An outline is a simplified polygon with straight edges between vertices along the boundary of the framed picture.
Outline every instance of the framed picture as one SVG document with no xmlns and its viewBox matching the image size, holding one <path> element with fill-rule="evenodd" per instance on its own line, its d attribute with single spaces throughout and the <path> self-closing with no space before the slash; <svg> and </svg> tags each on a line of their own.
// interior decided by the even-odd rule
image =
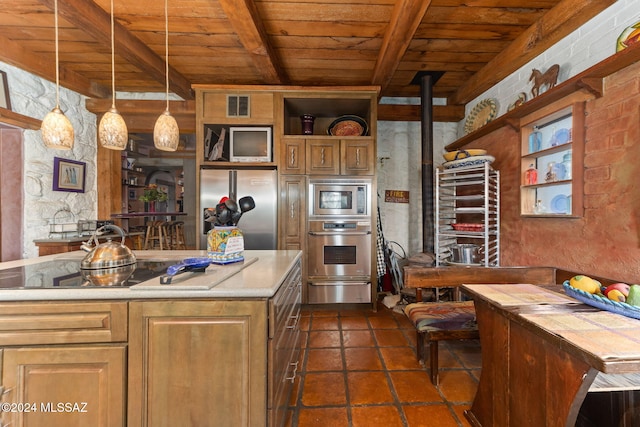
<svg viewBox="0 0 640 427">
<path fill-rule="evenodd" d="M 62 158 L 54 157 L 54 164 L 53 187 L 53 191 L 78 192 L 85 192 L 86 163 Z"/>
<path fill-rule="evenodd" d="M 6 72 L 0 71 L 0 107 L 11 110 L 9 88 L 8 90 L 7 76 Z"/>
</svg>

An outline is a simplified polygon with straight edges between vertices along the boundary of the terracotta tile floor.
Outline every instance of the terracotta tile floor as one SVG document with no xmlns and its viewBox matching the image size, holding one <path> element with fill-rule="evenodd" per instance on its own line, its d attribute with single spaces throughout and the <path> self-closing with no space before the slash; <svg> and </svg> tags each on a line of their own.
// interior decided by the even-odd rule
<svg viewBox="0 0 640 427">
<path fill-rule="evenodd" d="M 310 427 L 314 426 L 331 427 L 349 426 L 378 427 L 441 427 L 470 426 L 462 413 L 470 407 L 476 390 L 481 366 L 479 340 L 440 342 L 440 387 L 431 385 L 428 367 L 418 364 L 415 354 L 415 331 L 404 315 L 382 306 L 376 313 L 371 310 L 336 310 L 304 308 L 301 323 L 302 336 L 301 371 L 296 381 L 290 403 L 288 426 Z"/>
</svg>

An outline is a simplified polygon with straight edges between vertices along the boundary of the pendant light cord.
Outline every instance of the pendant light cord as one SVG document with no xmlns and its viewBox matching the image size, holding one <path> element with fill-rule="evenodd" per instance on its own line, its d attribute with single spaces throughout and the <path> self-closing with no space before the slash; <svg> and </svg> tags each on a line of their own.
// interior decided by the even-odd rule
<svg viewBox="0 0 640 427">
<path fill-rule="evenodd" d="M 54 7 L 54 13 L 55 35 L 55 51 L 56 73 L 56 108 L 59 108 L 59 52 L 58 29 L 58 2 L 59 1 L 55 0 Z"/>
<path fill-rule="evenodd" d="M 165 65 L 166 87 L 166 111 L 169 112 L 169 66 L 168 62 L 169 58 L 168 47 L 168 0 L 165 0 Z"/>
<path fill-rule="evenodd" d="M 114 1 L 112 0 L 110 4 L 111 10 L 111 51 L 112 85 L 112 109 L 115 109 L 115 101 L 116 97 L 115 84 L 115 71 L 114 48 L 115 45 L 114 40 Z"/>
</svg>

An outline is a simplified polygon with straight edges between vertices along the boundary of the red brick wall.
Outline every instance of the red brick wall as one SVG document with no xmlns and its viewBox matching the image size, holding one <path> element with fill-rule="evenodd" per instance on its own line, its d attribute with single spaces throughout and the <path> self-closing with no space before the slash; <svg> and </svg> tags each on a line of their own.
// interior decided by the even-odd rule
<svg viewBox="0 0 640 427">
<path fill-rule="evenodd" d="M 520 158 L 520 134 L 507 126 L 471 143 L 468 147 L 485 148 L 497 158 L 493 166 L 501 172 L 501 265 L 547 265 L 640 284 L 640 62 L 607 78 L 603 97 L 587 101 L 585 123 L 586 129 L 584 167 L 584 215 L 580 218 L 521 218 L 520 213 Z"/>
</svg>

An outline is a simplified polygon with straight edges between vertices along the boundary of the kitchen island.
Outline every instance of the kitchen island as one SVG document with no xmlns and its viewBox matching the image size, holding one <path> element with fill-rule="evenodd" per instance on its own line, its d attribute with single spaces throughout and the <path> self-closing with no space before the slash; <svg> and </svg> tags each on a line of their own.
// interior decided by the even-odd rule
<svg viewBox="0 0 640 427">
<path fill-rule="evenodd" d="M 130 287 L 48 287 L 49 279 L 42 270 L 35 284 L 44 283 L 43 287 L 18 287 L 0 289 L 0 357 L 2 361 L 2 401 L 10 405 L 0 415 L 3 424 L 39 426 L 275 426 L 284 424 L 287 404 L 296 372 L 299 349 L 299 319 L 301 295 L 300 251 L 245 251 L 245 266 L 211 266 L 203 273 L 188 272 L 175 276 L 170 285 L 162 285 L 157 277 Z M 0 264 L 0 277 L 18 267 L 30 267 L 29 272 L 46 262 L 67 263 L 81 260 L 85 253 L 74 252 Z M 137 260 L 179 261 L 185 258 L 206 256 L 205 251 L 136 251 Z M 227 267 L 236 269 L 230 276 Z"/>
</svg>

